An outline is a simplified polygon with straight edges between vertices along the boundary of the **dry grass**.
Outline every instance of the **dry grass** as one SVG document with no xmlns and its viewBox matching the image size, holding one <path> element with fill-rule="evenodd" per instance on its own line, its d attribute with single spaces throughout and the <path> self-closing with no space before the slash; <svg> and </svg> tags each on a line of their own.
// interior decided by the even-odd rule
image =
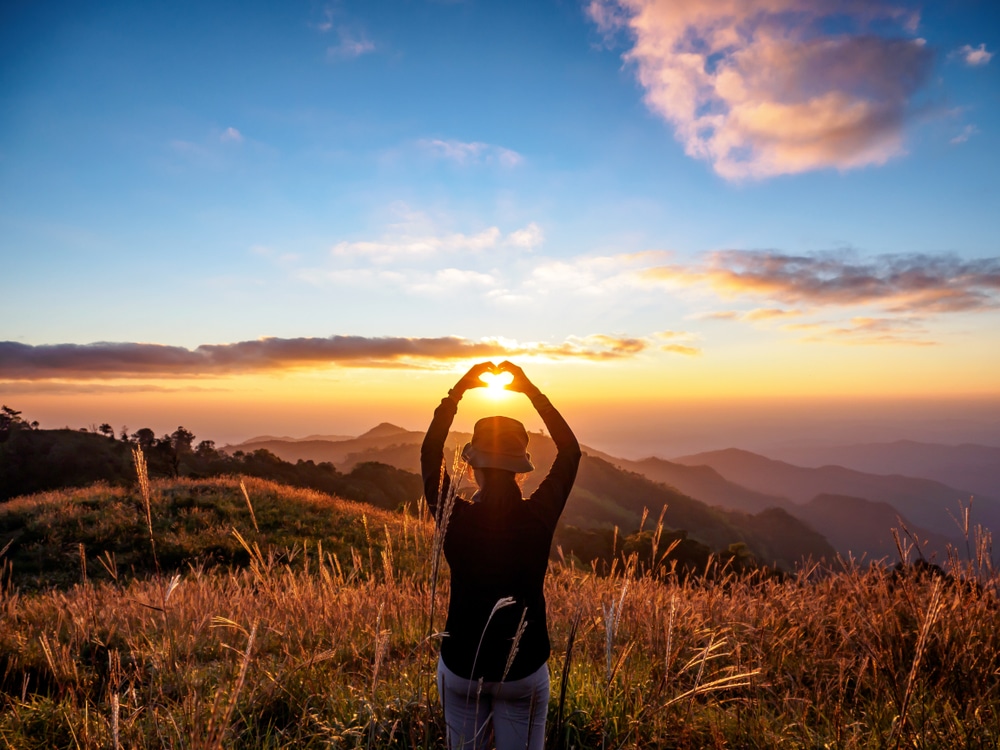
<svg viewBox="0 0 1000 750">
<path fill-rule="evenodd" d="M 433 539 L 431 523 L 249 480 L 246 497 L 234 480 L 212 480 L 218 493 L 240 506 L 246 519 L 238 530 L 251 562 L 245 569 L 188 569 L 175 579 L 165 575 L 131 581 L 95 580 L 95 574 L 65 590 L 23 593 L 6 584 L 0 594 L 0 748 L 216 748 L 441 747 L 444 728 L 432 682 L 437 644 L 427 633 Z M 878 571 L 851 569 L 832 574 L 811 568 L 784 582 L 729 577 L 708 586 L 643 576 L 602 578 L 554 562 L 546 587 L 553 644 L 550 728 L 563 716 L 552 747 L 800 747 L 804 748 L 995 747 L 1000 741 L 1000 612 L 995 595 L 997 582 L 987 565 L 956 570 L 954 580 L 908 577 L 896 580 Z M 280 555 L 263 534 L 278 496 L 318 504 L 354 530 L 352 551 L 336 557 L 313 541 Z M 192 485 L 176 481 L 153 486 L 150 514 L 155 531 L 158 503 Z M 44 506 L 39 512 L 56 512 L 51 495 L 17 502 Z M 449 584 L 442 574 L 436 595 L 439 612 L 445 608 Z M 262 532 L 254 531 L 245 497 L 251 498 Z M 136 510 L 141 533 L 147 518 L 141 501 Z M 564 660 L 572 635 L 572 661 Z"/>
</svg>

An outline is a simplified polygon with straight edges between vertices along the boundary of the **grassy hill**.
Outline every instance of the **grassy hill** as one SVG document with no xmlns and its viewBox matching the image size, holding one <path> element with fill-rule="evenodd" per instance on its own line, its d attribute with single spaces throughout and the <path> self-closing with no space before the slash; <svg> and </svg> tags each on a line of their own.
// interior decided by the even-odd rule
<svg viewBox="0 0 1000 750">
<path fill-rule="evenodd" d="M 308 461 L 288 462 L 263 449 L 230 455 L 211 449 L 201 451 L 177 450 L 162 442 L 145 450 L 150 475 L 154 477 L 186 476 L 199 477 L 241 474 L 325 492 L 393 510 L 404 504 L 415 505 L 422 493 L 420 477 L 385 464 L 355 462 L 348 473 L 342 473 L 331 464 Z M 19 495 L 70 487 L 82 487 L 98 480 L 124 487 L 135 482 L 131 443 L 84 431 L 64 430 L 24 430 L 13 430 L 6 441 L 0 442 L 0 502 Z"/>
<path fill-rule="evenodd" d="M 20 498 L 0 506 L 0 523 L 12 545 L 0 554 L 0 740 L 20 750 L 63 748 L 410 748 L 444 747 L 444 725 L 434 681 L 438 639 L 449 592 L 446 576 L 438 584 L 433 619 L 428 564 L 432 527 L 405 515 L 259 480 L 247 481 L 253 516 L 235 478 L 154 481 L 151 514 L 161 567 L 171 558 L 180 572 L 130 578 L 152 566 L 145 509 L 136 491 L 99 485 Z M 554 561 L 545 588 L 552 646 L 552 691 L 547 710 L 550 747 L 722 748 L 727 747 L 992 747 L 1000 743 L 1000 618 L 995 571 L 972 564 L 952 571 L 954 578 L 888 573 L 877 569 L 803 570 L 788 579 L 723 574 L 715 585 L 691 578 L 598 576 Z M 10 585 L 12 575 L 51 555 L 57 563 L 44 571 L 77 583 L 33 592 Z M 184 555 L 202 546 L 213 550 L 214 567 L 189 566 Z M 111 580 L 97 559 L 98 549 L 117 562 L 118 581 Z M 234 527 L 262 553 L 249 555 L 231 533 Z M 87 580 L 78 556 L 82 542 L 86 558 Z M 631 540 L 638 550 L 649 539 Z"/>
<path fill-rule="evenodd" d="M 585 528 L 619 528 L 623 537 L 638 531 L 644 512 L 656 517 L 666 504 L 665 528 L 685 532 L 713 552 L 741 542 L 763 563 L 790 570 L 804 558 L 831 558 L 835 550 L 818 534 L 801 522 L 773 515 L 754 515 L 712 507 L 671 487 L 617 467 L 595 456 L 584 455 L 578 477 L 564 514 L 563 523 Z M 418 471 L 420 433 L 412 433 L 386 423 L 345 444 L 323 441 L 327 452 L 316 454 L 314 441 L 277 442 L 296 463 L 284 460 L 264 447 L 230 456 L 214 450 L 174 452 L 167 444 L 160 443 L 148 453 L 152 472 L 162 477 L 174 472 L 192 478 L 240 474 L 321 491 L 391 510 L 407 504 L 414 508 L 422 492 Z M 23 454 L 22 473 L 4 487 L 9 494 L 25 487 L 35 490 L 81 485 L 96 477 L 123 488 L 134 482 L 130 443 L 96 434 L 66 430 L 27 430 L 15 432 L 7 442 L 0 444 L 0 453 Z M 544 435 L 532 434 L 530 448 L 538 470 L 529 475 L 523 489 L 527 495 L 538 485 L 555 456 L 554 443 Z M 333 463 L 302 459 L 305 454 L 330 459 L 330 450 L 348 460 L 349 473 L 341 473 Z M 448 438 L 452 448 L 462 444 L 468 436 L 455 432 Z M 74 451 L 75 460 L 62 462 L 63 457 Z M 704 472 L 681 467 L 693 474 Z"/>
<path fill-rule="evenodd" d="M 12 581 L 28 588 L 71 585 L 84 579 L 123 580 L 147 576 L 160 569 L 165 572 L 187 571 L 190 566 L 236 568 L 248 566 L 255 557 L 232 532 L 237 531 L 252 548 L 255 544 L 275 564 L 299 566 L 319 554 L 336 557 L 345 573 L 365 574 L 382 565 L 381 556 L 394 539 L 411 532 L 415 518 L 322 493 L 249 477 L 244 480 L 250 504 L 236 477 L 153 480 L 150 510 L 155 557 L 143 500 L 138 490 L 101 484 L 22 497 L 0 505 L 0 550 L 9 545 L 5 559 L 12 567 Z M 426 561 L 409 557 L 393 561 L 418 570 Z"/>
</svg>

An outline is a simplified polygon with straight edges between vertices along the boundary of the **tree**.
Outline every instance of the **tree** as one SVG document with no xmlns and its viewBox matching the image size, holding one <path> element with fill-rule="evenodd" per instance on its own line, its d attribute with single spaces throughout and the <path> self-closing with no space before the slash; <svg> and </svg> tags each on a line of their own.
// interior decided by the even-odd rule
<svg viewBox="0 0 1000 750">
<path fill-rule="evenodd" d="M 192 452 L 192 444 L 195 438 L 194 434 L 182 426 L 178 426 L 176 430 L 169 435 L 165 435 L 161 442 L 166 444 L 164 447 L 169 456 L 170 468 L 174 477 L 178 477 L 180 473 L 181 462 L 183 457 Z"/>
<path fill-rule="evenodd" d="M 215 441 L 211 440 L 202 440 L 197 446 L 194 454 L 200 458 L 210 459 L 218 457 L 218 451 L 215 446 Z"/>
<path fill-rule="evenodd" d="M 114 430 L 112 426 L 108 423 L 103 423 L 98 428 L 100 433 L 110 438 L 110 439 L 114 439 Z"/>
<path fill-rule="evenodd" d="M 194 434 L 180 425 L 169 437 L 173 448 L 178 455 L 192 451 L 192 445 L 195 438 Z"/>
<path fill-rule="evenodd" d="M 11 430 L 27 426 L 21 416 L 21 412 L 5 405 L 0 408 L 0 441 L 6 440 Z"/>
<path fill-rule="evenodd" d="M 132 438 L 145 453 L 147 453 L 152 449 L 156 442 L 156 437 L 154 431 L 149 428 L 141 428 L 132 434 Z"/>
</svg>

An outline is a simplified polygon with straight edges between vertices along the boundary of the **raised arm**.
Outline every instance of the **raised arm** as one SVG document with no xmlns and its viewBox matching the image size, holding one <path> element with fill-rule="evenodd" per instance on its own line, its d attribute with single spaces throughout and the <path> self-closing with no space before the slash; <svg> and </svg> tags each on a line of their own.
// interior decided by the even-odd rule
<svg viewBox="0 0 1000 750">
<path fill-rule="evenodd" d="M 457 411 L 459 401 L 468 389 L 486 386 L 480 376 L 487 372 L 495 372 L 497 368 L 490 362 L 483 362 L 473 366 L 456 384 L 435 410 L 432 421 L 421 446 L 421 471 L 423 482 L 425 499 L 431 512 L 436 515 L 437 504 L 439 497 L 447 493 L 450 479 L 444 467 L 444 444 Z"/>
<path fill-rule="evenodd" d="M 506 360 L 499 366 L 498 371 L 511 373 L 513 380 L 506 388 L 526 395 L 542 419 L 557 449 L 556 458 L 548 474 L 530 498 L 539 503 L 544 514 L 554 529 L 574 483 L 581 456 L 580 446 L 569 425 L 544 394 L 527 378 L 522 369 Z"/>
</svg>

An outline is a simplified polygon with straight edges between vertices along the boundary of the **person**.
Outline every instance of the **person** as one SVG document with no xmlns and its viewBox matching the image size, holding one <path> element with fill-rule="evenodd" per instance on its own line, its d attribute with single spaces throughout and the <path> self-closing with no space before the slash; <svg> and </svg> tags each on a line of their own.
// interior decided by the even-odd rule
<svg viewBox="0 0 1000 750">
<path fill-rule="evenodd" d="M 549 400 L 516 365 L 506 361 L 497 367 L 489 361 L 475 365 L 463 376 L 436 409 L 421 448 L 422 477 L 427 504 L 446 532 L 442 549 L 451 569 L 451 595 L 436 676 L 451 750 L 479 750 L 488 746 L 492 734 L 497 750 L 542 750 L 549 695 L 548 658 L 550 651 L 543 586 L 553 534 L 576 476 L 582 451 L 571 429 Z M 526 395 L 542 419 L 558 451 L 549 473 L 527 500 L 523 498 L 517 475 L 534 470 L 527 451 L 528 433 L 519 421 L 499 415 L 477 421 L 471 440 L 461 451 L 479 487 L 470 500 L 457 498 L 447 519 L 438 518 L 438 504 L 447 497 L 452 480 L 443 465 L 444 444 L 464 392 L 485 385 L 480 377 L 486 373 L 510 373 L 513 379 L 505 388 Z"/>
</svg>

